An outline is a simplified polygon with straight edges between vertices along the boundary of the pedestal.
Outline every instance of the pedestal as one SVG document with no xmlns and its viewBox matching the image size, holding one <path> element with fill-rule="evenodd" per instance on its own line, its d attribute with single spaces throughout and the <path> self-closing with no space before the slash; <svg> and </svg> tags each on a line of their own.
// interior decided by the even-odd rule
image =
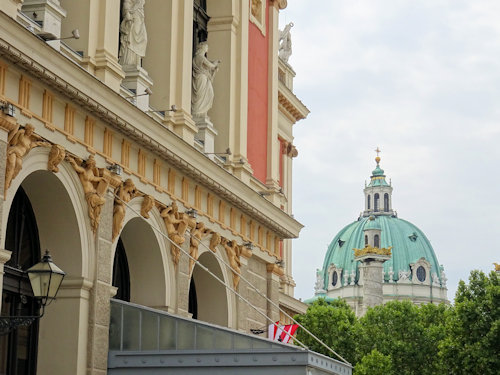
<svg viewBox="0 0 500 375">
<path fill-rule="evenodd" d="M 138 108 L 144 111 L 149 110 L 149 95 L 144 95 L 147 89 L 151 90 L 153 86 L 153 82 L 146 71 L 142 67 L 130 65 L 125 65 L 121 67 L 125 73 L 125 77 L 122 82 L 122 86 L 123 86 L 132 91 L 135 92 L 135 103 Z"/>
<path fill-rule="evenodd" d="M 198 129 L 196 136 L 195 134 L 195 139 L 202 142 L 204 146 L 204 153 L 214 153 L 215 147 L 215 137 L 218 134 L 214 126 L 207 115 L 203 117 L 192 117 Z"/>
</svg>

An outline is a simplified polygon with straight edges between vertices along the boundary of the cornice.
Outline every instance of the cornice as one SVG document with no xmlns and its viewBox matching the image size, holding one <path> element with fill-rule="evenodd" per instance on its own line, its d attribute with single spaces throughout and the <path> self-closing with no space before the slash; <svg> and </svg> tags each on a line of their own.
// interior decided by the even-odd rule
<svg viewBox="0 0 500 375">
<path fill-rule="evenodd" d="M 294 120 L 298 121 L 307 117 L 310 112 L 308 108 L 281 82 L 279 82 L 278 93 L 278 100 L 279 104 L 283 110 L 285 110 L 287 114 L 291 115 Z"/>
<path fill-rule="evenodd" d="M 208 188 L 252 218 L 265 225 L 283 238 L 296 238 L 303 225 L 264 198 L 236 177 L 217 165 L 174 133 L 127 101 L 103 83 L 62 54 L 48 46 L 41 40 L 2 12 L 0 12 L 0 56 L 16 65 L 20 69 L 39 79 L 55 91 L 59 92 L 78 104 L 86 110 L 120 132 L 125 134 L 152 153 L 158 155 L 195 181 Z M 140 124 L 140 129 L 132 124 Z"/>
</svg>

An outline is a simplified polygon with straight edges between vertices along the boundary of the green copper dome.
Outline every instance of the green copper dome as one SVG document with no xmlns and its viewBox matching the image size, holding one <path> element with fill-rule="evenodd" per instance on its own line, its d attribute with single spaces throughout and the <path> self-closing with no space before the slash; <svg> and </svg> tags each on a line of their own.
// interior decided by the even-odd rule
<svg viewBox="0 0 500 375">
<path fill-rule="evenodd" d="M 380 222 L 376 220 L 375 216 L 370 216 L 365 222 L 365 224 L 363 228 L 363 230 L 369 230 L 373 229 L 377 230 L 381 230 Z"/>
<path fill-rule="evenodd" d="M 399 271 L 410 271 L 410 264 L 414 263 L 422 257 L 430 263 L 431 267 L 430 273 L 436 273 L 441 280 L 441 272 L 437 258 L 429 241 L 421 230 L 411 223 L 393 216 L 376 216 L 374 221 L 365 216 L 348 225 L 337 234 L 329 246 L 326 254 L 321 272 L 325 284 L 324 288 L 328 291 L 328 268 L 333 263 L 338 268 L 342 268 L 342 274 L 355 272 L 357 281 L 359 277 L 359 262 L 354 260 L 354 248 L 361 249 L 365 247 L 364 228 L 378 226 L 381 230 L 381 239 L 380 248 L 392 247 L 392 257 L 384 263 L 385 281 L 389 281 L 389 272 L 392 267 L 392 280 L 396 282 L 399 278 Z"/>
</svg>

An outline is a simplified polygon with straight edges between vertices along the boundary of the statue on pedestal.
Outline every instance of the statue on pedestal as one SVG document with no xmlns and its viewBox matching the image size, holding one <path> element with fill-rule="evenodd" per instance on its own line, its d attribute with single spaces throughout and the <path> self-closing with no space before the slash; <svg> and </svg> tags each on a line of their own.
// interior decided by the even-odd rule
<svg viewBox="0 0 500 375">
<path fill-rule="evenodd" d="M 279 38 L 279 56 L 284 62 L 288 62 L 288 60 L 292 53 L 292 48 L 291 35 L 290 30 L 294 25 L 291 21 L 290 23 L 286 25 L 283 31 L 280 31 Z"/>
<path fill-rule="evenodd" d="M 141 60 L 145 55 L 147 43 L 147 35 L 144 18 L 144 8 L 145 0 L 124 0 L 123 4 L 122 13 L 123 14 L 120 26 L 120 38 L 119 61 L 120 65 L 126 65 L 141 66 Z"/>
<path fill-rule="evenodd" d="M 198 46 L 193 60 L 192 83 L 192 105 L 191 110 L 193 117 L 202 118 L 207 117 L 207 112 L 212 108 L 214 96 L 213 80 L 218 69 L 220 61 L 210 61 L 206 56 L 208 49 L 208 44 L 205 42 L 201 42 Z"/>
</svg>

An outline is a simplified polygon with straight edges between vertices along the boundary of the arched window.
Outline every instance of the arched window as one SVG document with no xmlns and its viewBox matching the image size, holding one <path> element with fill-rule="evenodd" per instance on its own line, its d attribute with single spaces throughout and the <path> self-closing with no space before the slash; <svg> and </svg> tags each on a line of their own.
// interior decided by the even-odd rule
<svg viewBox="0 0 500 375">
<path fill-rule="evenodd" d="M 374 247 L 375 247 L 379 248 L 380 246 L 380 239 L 378 234 L 375 234 L 374 237 Z"/>
<path fill-rule="evenodd" d="M 210 18 L 207 13 L 207 4 L 206 0 L 193 0 L 193 44 L 192 42 L 193 51 L 192 49 L 193 57 L 196 50 L 196 48 L 199 43 L 206 41 L 208 36 L 207 25 Z"/>
<path fill-rule="evenodd" d="M 377 192 L 374 196 L 374 211 L 378 212 L 379 210 L 379 195 Z"/>
<path fill-rule="evenodd" d="M 390 194 L 386 193 L 384 195 L 384 212 L 388 212 L 389 210 L 389 195 Z"/>
<path fill-rule="evenodd" d="M 6 316 L 34 316 L 39 314 L 39 306 L 33 296 L 28 277 L 24 271 L 40 261 L 40 248 L 38 231 L 35 216 L 29 198 L 22 188 L 19 188 L 14 198 L 9 214 L 5 244 L 5 248 L 12 251 L 11 259 L 5 264 L 1 315 Z M 0 336 L 0 374 L 36 374 L 36 367 L 38 332 L 38 318 L 30 326 L 20 326 L 5 336 Z"/>
<path fill-rule="evenodd" d="M 371 209 L 371 195 L 368 195 L 367 198 L 367 208 L 368 210 Z"/>
<path fill-rule="evenodd" d="M 130 276 L 127 258 L 124 246 L 121 238 L 119 238 L 116 249 L 114 259 L 113 268 L 113 272 L 112 285 L 118 288 L 117 292 L 114 298 L 125 301 L 130 302 Z"/>
<path fill-rule="evenodd" d="M 365 246 L 368 245 L 368 237 L 369 236 L 365 235 Z"/>
</svg>

